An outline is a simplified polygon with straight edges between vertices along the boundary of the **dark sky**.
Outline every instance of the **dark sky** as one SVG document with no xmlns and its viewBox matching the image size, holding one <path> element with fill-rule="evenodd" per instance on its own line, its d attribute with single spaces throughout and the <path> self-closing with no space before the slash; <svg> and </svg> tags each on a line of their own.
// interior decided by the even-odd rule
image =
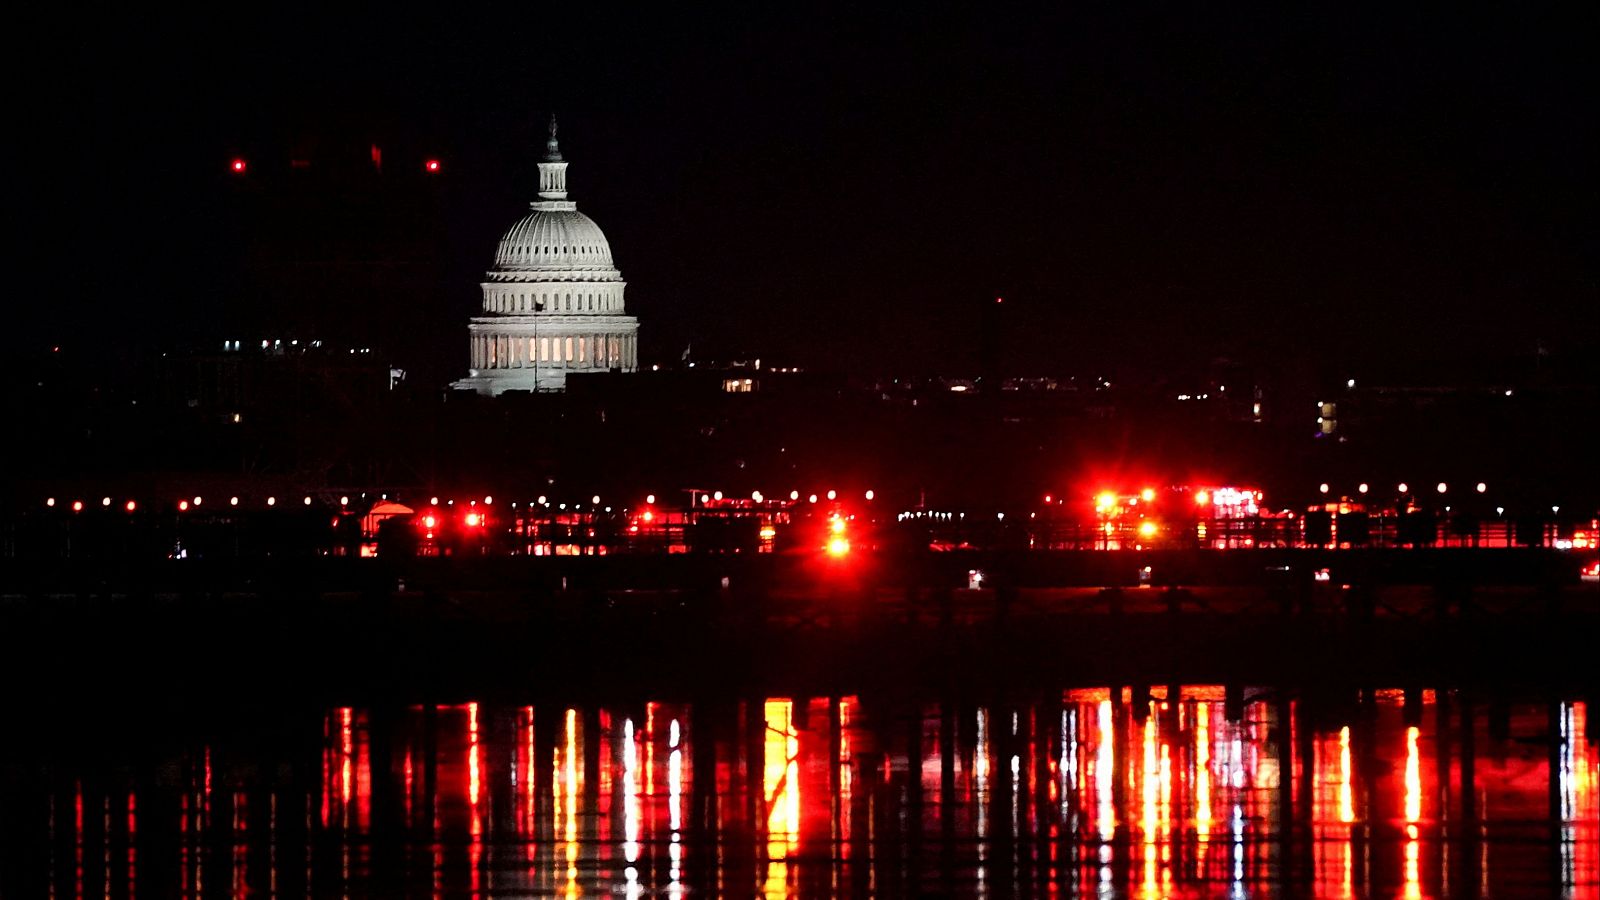
<svg viewBox="0 0 1600 900">
<path fill-rule="evenodd" d="M 654 11 L 530 4 L 462 21 L 451 4 L 334 15 L 273 5 L 213 6 L 201 17 L 39 12 L 14 23 L 12 169 L 22 290 L 12 298 L 19 341 L 47 341 L 86 324 L 128 346 L 155 347 L 240 300 L 221 272 L 238 252 L 217 224 L 220 169 L 237 147 L 265 162 L 290 142 L 440 154 L 450 180 L 437 231 L 420 230 L 446 277 L 404 302 L 439 324 L 406 352 L 464 361 L 465 325 L 498 234 L 525 210 L 545 114 L 559 113 L 574 199 L 606 229 L 644 333 L 646 361 L 671 359 L 691 340 L 699 352 L 860 371 L 972 370 L 981 305 L 1004 295 L 1007 362 L 1014 371 L 1065 372 L 1194 366 L 1216 356 L 1357 372 L 1405 355 L 1446 359 L 1530 355 L 1537 339 L 1564 351 L 1600 334 L 1596 277 L 1596 15 L 1517 4 L 1483 12 L 1333 5 L 1308 12 L 1214 4 L 1143 10 L 1124 3 L 1050 4 L 1047 12 L 931 5 L 899 11 L 753 3 L 714 14 L 683 3 Z"/>
</svg>

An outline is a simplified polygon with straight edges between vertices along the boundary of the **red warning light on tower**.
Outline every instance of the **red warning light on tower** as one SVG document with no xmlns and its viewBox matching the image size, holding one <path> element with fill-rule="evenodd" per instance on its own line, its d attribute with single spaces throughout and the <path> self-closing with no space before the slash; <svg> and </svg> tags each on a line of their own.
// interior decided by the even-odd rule
<svg viewBox="0 0 1600 900">
<path fill-rule="evenodd" d="M 424 164 L 425 171 L 431 174 L 440 172 L 441 164 L 439 160 L 430 158 Z"/>
<path fill-rule="evenodd" d="M 243 158 L 235 157 L 230 161 L 230 170 L 235 174 L 242 174 L 246 172 L 247 168 L 247 162 Z"/>
</svg>

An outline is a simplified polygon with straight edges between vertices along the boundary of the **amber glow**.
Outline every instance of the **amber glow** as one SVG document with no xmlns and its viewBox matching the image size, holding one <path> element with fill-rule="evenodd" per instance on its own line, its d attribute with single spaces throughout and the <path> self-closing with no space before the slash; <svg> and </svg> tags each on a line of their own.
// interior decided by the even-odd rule
<svg viewBox="0 0 1600 900">
<path fill-rule="evenodd" d="M 1195 502 L 1199 505 L 1209 505 L 1211 498 L 1209 491 L 1202 490 L 1195 493 Z"/>
<path fill-rule="evenodd" d="M 1147 487 L 1142 490 L 1140 494 L 1141 500 L 1147 503 L 1153 501 L 1155 497 L 1155 490 Z"/>
<path fill-rule="evenodd" d="M 765 892 L 768 897 L 786 897 L 788 893 L 788 858 L 797 849 L 799 837 L 800 809 L 798 753 L 799 749 L 798 735 L 792 720 L 793 702 L 786 699 L 770 699 L 764 705 L 765 727 L 763 782 L 767 813 L 767 862 Z"/>
<path fill-rule="evenodd" d="M 1116 495 L 1110 492 L 1101 492 L 1096 499 L 1096 506 L 1097 510 L 1103 513 L 1108 512 L 1116 505 Z"/>
<path fill-rule="evenodd" d="M 1408 841 L 1405 846 L 1404 881 L 1404 897 L 1409 898 L 1421 898 L 1419 829 L 1417 823 L 1421 816 L 1421 794 L 1420 757 L 1418 745 L 1419 727 L 1413 726 L 1407 728 L 1406 739 L 1406 760 L 1404 778 L 1404 802 Z"/>
<path fill-rule="evenodd" d="M 1140 523 L 1138 530 L 1141 537 L 1146 538 L 1150 538 L 1155 536 L 1159 530 L 1157 524 L 1152 521 L 1147 520 Z"/>
<path fill-rule="evenodd" d="M 1418 747 L 1419 727 L 1409 726 L 1406 735 L 1406 761 L 1404 779 L 1404 800 L 1406 821 L 1413 826 L 1420 820 L 1422 796 L 1420 769 L 1420 759 Z M 1415 837 L 1415 827 L 1411 829 Z"/>
<path fill-rule="evenodd" d="M 1339 762 L 1340 779 L 1338 792 L 1340 820 L 1345 823 L 1354 822 L 1353 795 L 1351 780 L 1351 760 L 1350 729 L 1348 725 L 1340 729 L 1339 740 L 1340 755 Z"/>
</svg>

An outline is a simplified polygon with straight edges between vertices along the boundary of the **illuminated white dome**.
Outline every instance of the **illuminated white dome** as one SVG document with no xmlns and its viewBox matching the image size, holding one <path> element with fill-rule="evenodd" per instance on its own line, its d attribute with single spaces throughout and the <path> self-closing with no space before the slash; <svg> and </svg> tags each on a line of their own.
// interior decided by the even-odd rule
<svg viewBox="0 0 1600 900">
<path fill-rule="evenodd" d="M 502 272 L 611 270 L 617 278 L 608 241 L 601 230 L 592 219 L 574 209 L 544 209 L 542 201 L 535 203 L 532 211 L 508 230 L 499 244 L 491 277 Z"/>
<path fill-rule="evenodd" d="M 531 211 L 509 229 L 499 243 L 493 267 L 482 282 L 483 314 L 470 320 L 471 359 L 469 376 L 453 386 L 495 396 L 506 391 L 563 391 L 569 373 L 637 371 L 637 320 L 624 312 L 625 282 L 614 264 L 609 244 L 600 228 L 566 197 L 566 163 L 558 149 L 553 118 L 545 154 L 539 165 L 539 199 L 531 203 Z"/>
</svg>

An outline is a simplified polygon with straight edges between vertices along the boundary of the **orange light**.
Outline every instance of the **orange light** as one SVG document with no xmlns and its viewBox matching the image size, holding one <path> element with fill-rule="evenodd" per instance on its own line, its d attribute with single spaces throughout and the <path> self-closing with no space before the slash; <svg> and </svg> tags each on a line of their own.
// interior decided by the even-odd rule
<svg viewBox="0 0 1600 900">
<path fill-rule="evenodd" d="M 1140 497 L 1144 502 L 1152 502 L 1155 496 L 1155 491 L 1151 488 L 1146 488 L 1141 491 Z"/>
<path fill-rule="evenodd" d="M 847 539 L 840 537 L 836 537 L 829 541 L 827 545 L 827 552 L 831 555 L 837 557 L 844 556 L 850 552 L 850 543 Z"/>
<path fill-rule="evenodd" d="M 1158 527 L 1155 522 L 1146 520 L 1140 524 L 1138 530 L 1141 537 L 1148 538 L 1154 537 L 1158 531 Z"/>
<path fill-rule="evenodd" d="M 1211 497 L 1208 491 L 1200 490 L 1195 495 L 1195 500 L 1198 505 L 1207 505 L 1211 502 Z"/>
</svg>

